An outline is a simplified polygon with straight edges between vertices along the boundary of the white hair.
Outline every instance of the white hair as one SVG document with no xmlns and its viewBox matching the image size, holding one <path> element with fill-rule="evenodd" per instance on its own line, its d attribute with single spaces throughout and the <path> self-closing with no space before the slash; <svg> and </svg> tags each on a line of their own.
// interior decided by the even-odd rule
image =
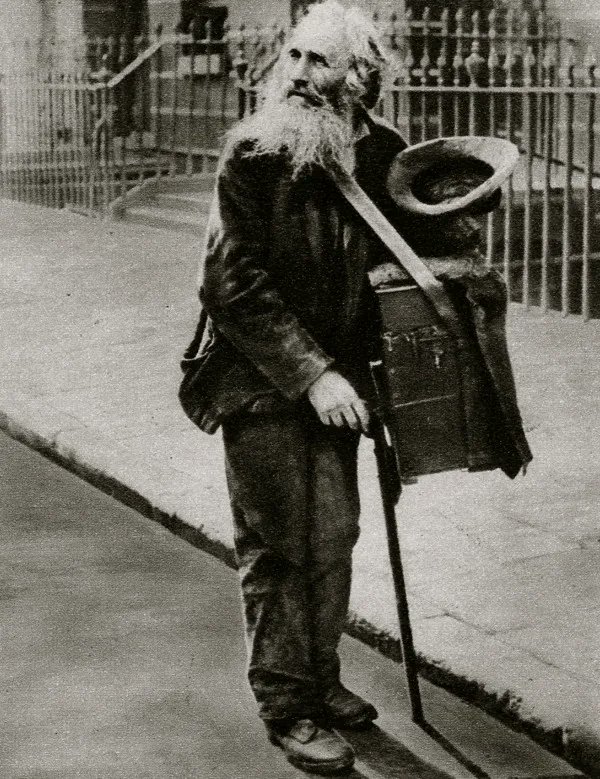
<svg viewBox="0 0 600 779">
<path fill-rule="evenodd" d="M 340 44 L 347 57 L 348 73 L 346 84 L 351 94 L 356 98 L 366 103 L 368 108 L 372 108 L 377 101 L 382 80 L 389 63 L 387 55 L 379 33 L 371 19 L 357 6 L 346 7 L 337 0 L 325 0 L 310 6 L 307 12 L 297 23 L 295 31 L 306 29 L 318 29 L 321 35 L 326 31 Z"/>
<path fill-rule="evenodd" d="M 320 39 L 329 38 L 339 55 L 338 63 L 347 68 L 347 74 L 336 97 L 335 105 L 308 106 L 298 107 L 282 102 L 285 69 L 276 65 L 271 77 L 262 92 L 260 105 L 257 111 L 228 132 L 228 142 L 230 151 L 240 141 L 253 140 L 252 147 L 246 150 L 245 156 L 256 156 L 275 153 L 286 148 L 291 163 L 294 177 L 311 164 L 327 168 L 332 164 L 352 171 L 355 163 L 353 141 L 352 118 L 354 108 L 358 103 L 372 109 L 377 100 L 387 59 L 375 27 L 365 14 L 356 7 L 345 8 L 338 0 L 326 0 L 310 7 L 290 34 L 292 43 L 295 35 L 316 33 Z"/>
</svg>

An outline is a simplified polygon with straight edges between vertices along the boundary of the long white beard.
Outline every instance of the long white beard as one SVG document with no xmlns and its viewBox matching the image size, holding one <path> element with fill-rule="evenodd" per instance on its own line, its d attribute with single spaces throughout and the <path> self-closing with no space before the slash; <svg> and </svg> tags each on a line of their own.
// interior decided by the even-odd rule
<svg viewBox="0 0 600 779">
<path fill-rule="evenodd" d="M 267 98 L 258 111 L 235 127 L 229 135 L 231 141 L 251 140 L 255 142 L 252 149 L 246 153 L 249 157 L 286 151 L 295 177 L 307 167 L 315 165 L 328 169 L 337 164 L 349 172 L 354 170 L 355 160 L 351 114 L 350 108 L 344 108 L 337 112 L 328 106 L 316 107 L 296 104 L 292 101 Z"/>
</svg>

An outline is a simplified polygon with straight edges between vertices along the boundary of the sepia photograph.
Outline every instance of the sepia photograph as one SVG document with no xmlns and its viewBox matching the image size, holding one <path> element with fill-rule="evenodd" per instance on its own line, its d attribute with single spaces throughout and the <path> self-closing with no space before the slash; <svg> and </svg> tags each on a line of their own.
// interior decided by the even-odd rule
<svg viewBox="0 0 600 779">
<path fill-rule="evenodd" d="M 298 779 L 331 775 L 355 779 L 600 779 L 600 167 L 600 2 L 596 0 L 0 0 L 0 779 Z"/>
</svg>

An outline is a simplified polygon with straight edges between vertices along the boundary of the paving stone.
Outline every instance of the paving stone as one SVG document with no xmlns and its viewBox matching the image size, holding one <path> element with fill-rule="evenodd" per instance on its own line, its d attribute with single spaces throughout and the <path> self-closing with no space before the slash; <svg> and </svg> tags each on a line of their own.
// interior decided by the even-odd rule
<svg viewBox="0 0 600 779">
<path fill-rule="evenodd" d="M 594 609 L 577 614 L 566 609 L 564 613 L 547 624 L 541 624 L 517 630 L 503 632 L 500 637 L 503 643 L 526 650 L 543 661 L 558 667 L 569 668 L 573 675 L 587 678 L 594 685 L 600 684 L 600 609 Z"/>
</svg>

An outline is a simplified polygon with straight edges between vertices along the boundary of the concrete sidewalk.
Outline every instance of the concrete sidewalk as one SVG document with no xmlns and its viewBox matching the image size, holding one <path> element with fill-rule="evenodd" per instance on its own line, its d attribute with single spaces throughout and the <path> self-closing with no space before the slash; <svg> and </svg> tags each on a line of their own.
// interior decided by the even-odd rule
<svg viewBox="0 0 600 779">
<path fill-rule="evenodd" d="M 234 571 L 65 470 L 0 432 L 0 616 L 2 621 L 0 777 L 6 779 L 305 779 L 317 776 L 294 769 L 268 740 L 245 676 L 245 653 L 238 582 Z M 357 763 L 346 779 L 455 779 L 524 777 L 571 779 L 584 776 L 522 734 L 515 733 L 485 713 L 426 681 L 421 684 L 430 728 L 417 727 L 412 721 L 403 677 L 395 663 L 346 635 L 340 645 L 346 683 L 375 703 L 380 714 L 375 727 L 360 733 L 344 732 L 357 751 Z"/>
<path fill-rule="evenodd" d="M 425 661 L 429 677 L 529 732 L 592 776 L 600 776 L 600 522 L 596 508 L 600 492 L 595 457 L 600 428 L 596 397 L 599 385 L 600 325 L 537 315 L 512 308 L 509 335 L 526 425 L 536 458 L 526 478 L 511 482 L 500 473 L 474 474 L 453 473 L 429 477 L 405 490 L 399 513 L 417 649 Z M 150 228 L 90 221 L 82 217 L 3 202 L 0 214 L 2 279 L 0 321 L 0 415 L 2 427 L 212 551 L 230 560 L 231 536 L 219 438 L 203 436 L 187 420 L 177 405 L 178 358 L 193 330 L 196 311 L 194 280 L 199 247 L 197 238 Z M 357 550 L 353 598 L 353 630 L 383 649 L 393 650 L 398 635 L 372 454 L 366 445 L 361 462 L 362 534 Z"/>
</svg>

